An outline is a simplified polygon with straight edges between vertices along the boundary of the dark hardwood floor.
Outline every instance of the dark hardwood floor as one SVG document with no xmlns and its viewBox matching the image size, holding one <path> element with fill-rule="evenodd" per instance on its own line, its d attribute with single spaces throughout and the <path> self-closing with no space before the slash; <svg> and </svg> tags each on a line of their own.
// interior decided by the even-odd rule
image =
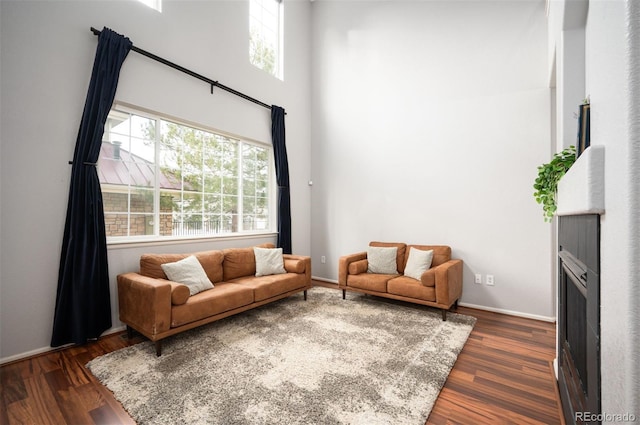
<svg viewBox="0 0 640 425">
<path fill-rule="evenodd" d="M 553 360 L 555 356 L 555 324 L 467 308 L 459 307 L 457 312 L 476 317 L 476 324 L 433 408 L 427 424 L 564 424 L 553 368 Z"/>
<path fill-rule="evenodd" d="M 562 424 L 560 408 L 552 366 L 555 350 L 555 324 L 460 307 L 457 312 L 477 317 L 477 322 L 433 408 L 427 424 Z M 103 354 L 143 341 L 140 336 L 128 341 L 125 333 L 110 335 L 85 345 L 62 349 L 0 366 L 0 424 L 74 424 L 134 424 L 132 420 L 106 387 L 102 386 L 84 366 L 90 360 Z M 323 286 L 335 285 L 314 282 Z"/>
</svg>

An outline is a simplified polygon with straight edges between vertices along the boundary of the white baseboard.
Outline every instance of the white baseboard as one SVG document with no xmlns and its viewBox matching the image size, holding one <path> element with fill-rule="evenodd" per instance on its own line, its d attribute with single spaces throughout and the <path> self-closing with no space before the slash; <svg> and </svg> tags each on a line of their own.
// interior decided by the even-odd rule
<svg viewBox="0 0 640 425">
<path fill-rule="evenodd" d="M 477 305 L 469 303 L 459 302 L 458 304 L 462 306 L 482 310 L 494 312 L 508 315 L 526 318 L 548 322 L 556 322 L 556 317 L 551 317 L 543 316 L 509 310 Z M 338 284 L 337 280 L 320 277 L 312 276 L 312 280 L 314 280 L 331 283 Z"/>
<path fill-rule="evenodd" d="M 68 344 L 60 347 L 53 348 L 49 346 L 50 347 L 45 347 L 33 350 L 4 358 L 0 358 L 0 365 L 24 359 L 30 357 L 45 353 L 74 345 L 72 344 Z"/>
<path fill-rule="evenodd" d="M 556 317 L 548 316 L 544 316 L 526 313 L 503 309 L 472 304 L 463 302 L 459 302 L 458 305 L 471 308 L 499 313 L 514 316 L 526 318 L 548 322 L 555 323 L 556 321 Z"/>
<path fill-rule="evenodd" d="M 315 280 L 324 282 L 337 284 L 339 283 L 337 280 L 329 279 L 321 277 L 312 276 L 312 280 Z"/>
<path fill-rule="evenodd" d="M 3 358 L 0 358 L 0 365 L 12 362 L 17 361 L 31 357 L 49 352 L 55 351 L 75 345 L 71 343 L 54 348 L 50 346 L 44 347 L 26 352 Z M 125 325 L 107 330 L 102 336 L 105 336 L 122 331 L 126 329 Z"/>
</svg>

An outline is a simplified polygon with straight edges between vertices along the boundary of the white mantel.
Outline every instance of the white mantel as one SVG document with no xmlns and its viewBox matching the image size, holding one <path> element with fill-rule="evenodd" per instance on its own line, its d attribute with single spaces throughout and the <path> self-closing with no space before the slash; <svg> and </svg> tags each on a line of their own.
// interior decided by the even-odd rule
<svg viewBox="0 0 640 425">
<path fill-rule="evenodd" d="M 593 145 L 587 148 L 579 157 L 558 183 L 557 200 L 557 215 L 604 214 L 604 146 Z"/>
</svg>

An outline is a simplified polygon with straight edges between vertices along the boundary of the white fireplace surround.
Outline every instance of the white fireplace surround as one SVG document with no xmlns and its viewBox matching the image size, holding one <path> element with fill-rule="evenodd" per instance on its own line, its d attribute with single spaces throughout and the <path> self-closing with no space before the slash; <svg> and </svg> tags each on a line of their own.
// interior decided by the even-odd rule
<svg viewBox="0 0 640 425">
<path fill-rule="evenodd" d="M 587 214 L 604 214 L 604 146 L 594 145 L 587 148 L 579 157 L 558 183 L 557 198 L 557 216 Z"/>
</svg>

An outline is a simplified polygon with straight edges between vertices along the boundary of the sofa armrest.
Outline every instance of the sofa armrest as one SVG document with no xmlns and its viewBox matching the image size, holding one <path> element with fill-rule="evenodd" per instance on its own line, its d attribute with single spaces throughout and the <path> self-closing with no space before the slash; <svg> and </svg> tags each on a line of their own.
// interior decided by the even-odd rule
<svg viewBox="0 0 640 425">
<path fill-rule="evenodd" d="M 125 273 L 117 276 L 119 309 L 119 317 L 122 322 L 131 326 L 154 341 L 154 336 L 170 329 L 172 301 L 172 286 L 170 281 L 148 277 L 135 273 Z"/>
<path fill-rule="evenodd" d="M 285 259 L 284 262 L 284 266 L 285 270 L 289 273 L 295 273 L 299 274 L 305 272 L 305 264 L 303 260 Z"/>
<path fill-rule="evenodd" d="M 350 263 L 348 267 L 348 274 L 351 275 L 355 275 L 365 273 L 367 273 L 368 269 L 368 261 L 369 260 L 365 259 L 364 260 L 360 260 L 356 261 Z"/>
<path fill-rule="evenodd" d="M 425 271 L 421 276 L 421 277 L 420 281 L 423 286 L 430 287 L 435 287 L 435 278 L 436 272 L 438 267 L 434 267 Z"/>
<path fill-rule="evenodd" d="M 349 273 L 349 265 L 354 262 L 367 259 L 367 253 L 365 252 L 358 253 L 347 255 L 340 257 L 339 262 L 339 275 L 338 277 L 339 285 L 346 286 L 347 282 L 347 277 Z"/>
<path fill-rule="evenodd" d="M 190 296 L 190 291 L 188 286 L 184 284 L 176 282 L 171 281 L 167 281 L 171 286 L 171 297 L 172 305 L 180 305 L 185 304 Z"/>
<path fill-rule="evenodd" d="M 434 281 L 435 281 L 436 303 L 450 306 L 461 296 L 462 286 L 463 260 L 458 259 L 453 259 L 431 269 L 435 276 Z"/>
<path fill-rule="evenodd" d="M 311 286 L 311 257 L 307 256 L 298 255 L 292 254 L 283 254 L 284 266 L 286 271 L 291 273 L 304 274 L 306 279 L 307 285 Z"/>
</svg>

